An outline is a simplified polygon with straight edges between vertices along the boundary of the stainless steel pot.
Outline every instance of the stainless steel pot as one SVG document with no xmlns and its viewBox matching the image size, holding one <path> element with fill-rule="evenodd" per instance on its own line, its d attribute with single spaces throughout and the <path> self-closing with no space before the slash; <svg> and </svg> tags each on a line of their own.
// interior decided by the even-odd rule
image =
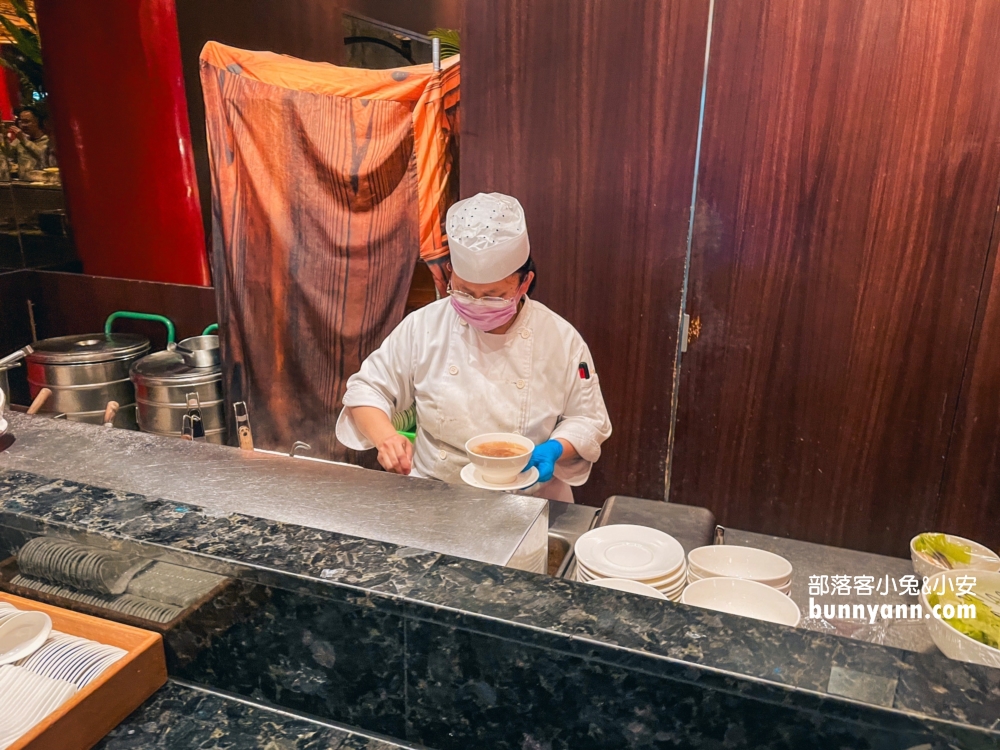
<svg viewBox="0 0 1000 750">
<path fill-rule="evenodd" d="M 129 377 L 129 369 L 133 362 L 149 351 L 150 343 L 146 337 L 133 334 L 104 333 L 68 336 L 46 339 L 34 345 L 34 350 L 27 358 L 27 375 L 32 399 L 43 387 L 53 391 L 43 408 L 43 413 L 65 413 L 68 420 L 102 424 L 104 412 L 109 401 L 116 401 L 121 405 L 114 426 L 136 429 L 134 390 Z"/>
<path fill-rule="evenodd" d="M 146 356 L 132 365 L 130 376 L 135 388 L 139 426 L 142 431 L 163 435 L 182 437 L 184 417 L 188 412 L 188 394 L 197 393 L 206 440 L 218 444 L 226 444 L 226 432 L 221 369 L 218 364 L 208 367 L 193 367 L 186 363 L 183 356 L 178 351 L 163 351 Z"/>
<path fill-rule="evenodd" d="M 10 401 L 10 393 L 8 373 L 8 367 L 0 367 L 0 389 L 3 393 L 4 399 L 4 410 L 9 407 Z"/>
<path fill-rule="evenodd" d="M 178 343 L 176 349 L 190 367 L 197 368 L 214 367 L 220 365 L 219 339 L 217 335 L 202 335 L 185 339 Z"/>
</svg>

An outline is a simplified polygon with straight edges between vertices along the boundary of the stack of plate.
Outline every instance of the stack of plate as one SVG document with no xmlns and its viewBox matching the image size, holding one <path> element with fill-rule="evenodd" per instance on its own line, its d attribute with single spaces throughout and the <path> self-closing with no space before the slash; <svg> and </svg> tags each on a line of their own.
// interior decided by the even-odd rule
<svg viewBox="0 0 1000 750">
<path fill-rule="evenodd" d="M 84 590 L 102 594 L 122 594 L 133 577 L 153 561 L 113 551 L 90 547 L 73 541 L 44 537 L 34 538 L 24 545 L 17 556 L 20 573 L 30 577 L 39 578 L 55 583 L 67 585 L 78 590 Z"/>
<path fill-rule="evenodd" d="M 10 579 L 13 585 L 19 586 L 77 601 L 93 606 L 111 610 L 161 624 L 169 623 L 183 612 L 181 607 L 126 594 L 113 596 L 80 592 L 68 587 L 39 580 L 19 574 Z"/>
<path fill-rule="evenodd" d="M 710 578 L 736 578 L 753 581 L 772 587 L 785 594 L 789 595 L 793 570 L 791 564 L 784 558 L 777 555 L 760 549 L 730 545 L 715 545 L 696 548 L 688 554 L 688 583 Z"/>
<path fill-rule="evenodd" d="M 128 654 L 125 650 L 86 639 L 53 631 L 43 645 L 29 657 L 18 662 L 19 666 L 41 676 L 56 680 L 68 682 L 81 689 L 98 677 L 108 667 Z"/>
<path fill-rule="evenodd" d="M 666 600 L 666 596 L 654 588 L 646 584 L 636 581 L 625 579 L 604 578 L 588 581 L 590 585 L 631 593 L 639 594 L 654 598 Z"/>
<path fill-rule="evenodd" d="M 69 682 L 54 679 L 36 674 L 24 668 L 12 665 L 0 666 L 0 696 L 3 696 L 3 709 L 0 713 L 0 749 L 10 746 L 52 712 L 56 710 L 76 692 L 76 686 Z"/>
<path fill-rule="evenodd" d="M 679 542 L 671 536 L 658 530 L 641 526 L 620 524 L 595 528 L 582 535 L 577 541 L 574 549 L 577 563 L 576 576 L 579 581 L 591 583 L 604 579 L 623 579 L 645 584 L 672 601 L 678 601 L 686 583 L 686 566 L 684 552 Z"/>
<path fill-rule="evenodd" d="M 52 630 L 49 616 L 36 611 L 23 611 L 6 602 L 0 602 L 0 647 L 4 648 L 2 656 L 16 662 L 0 665 L 0 750 L 10 746 L 113 664 L 128 654 L 123 649 Z M 38 637 L 26 637 L 32 634 L 7 632 L 20 620 L 29 618 L 44 618 L 44 627 L 35 627 Z"/>
</svg>

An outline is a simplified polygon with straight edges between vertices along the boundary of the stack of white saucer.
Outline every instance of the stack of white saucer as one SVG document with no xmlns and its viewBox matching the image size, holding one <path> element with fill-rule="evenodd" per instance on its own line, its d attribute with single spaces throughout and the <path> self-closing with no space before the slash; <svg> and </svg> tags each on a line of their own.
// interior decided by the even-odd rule
<svg viewBox="0 0 1000 750">
<path fill-rule="evenodd" d="M 783 557 L 760 549 L 725 544 L 696 548 L 689 553 L 687 579 L 689 583 L 708 578 L 736 578 L 753 581 L 772 587 L 785 594 L 789 595 L 793 570 L 792 565 Z"/>
<path fill-rule="evenodd" d="M 590 583 L 613 579 L 635 581 L 650 587 L 672 601 L 678 601 L 686 583 L 686 565 L 684 551 L 679 542 L 670 535 L 655 529 L 641 526 L 620 524 L 595 528 L 581 536 L 575 544 L 576 576 L 578 581 Z M 611 588 L 620 588 L 614 585 L 603 584 Z M 634 590 L 622 586 L 620 590 Z"/>
</svg>

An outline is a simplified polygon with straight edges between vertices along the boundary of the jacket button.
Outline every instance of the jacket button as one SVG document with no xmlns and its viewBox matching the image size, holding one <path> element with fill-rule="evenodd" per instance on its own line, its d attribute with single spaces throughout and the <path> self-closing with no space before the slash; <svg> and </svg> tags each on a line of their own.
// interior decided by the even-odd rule
<svg viewBox="0 0 1000 750">
<path fill-rule="evenodd" d="M 442 450 L 439 452 L 439 456 L 440 460 L 445 460 L 447 459 L 447 455 L 446 451 Z"/>
<path fill-rule="evenodd" d="M 520 333 L 520 334 L 523 339 L 526 339 L 530 337 L 530 331 L 526 329 L 522 329 Z"/>
<path fill-rule="evenodd" d="M 459 321 L 461 326 L 468 326 L 468 322 L 463 318 L 460 318 Z"/>
<path fill-rule="evenodd" d="M 454 376 L 458 374 L 459 370 L 457 366 L 453 365 L 449 367 L 449 373 Z"/>
<path fill-rule="evenodd" d="M 518 380 L 516 384 L 517 388 L 522 390 L 525 386 L 525 381 L 523 380 Z"/>
</svg>

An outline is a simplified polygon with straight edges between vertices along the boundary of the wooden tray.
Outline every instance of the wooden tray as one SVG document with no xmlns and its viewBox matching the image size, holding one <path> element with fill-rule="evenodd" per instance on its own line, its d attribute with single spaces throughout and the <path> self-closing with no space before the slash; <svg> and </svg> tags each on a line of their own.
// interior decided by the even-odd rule
<svg viewBox="0 0 1000 750">
<path fill-rule="evenodd" d="M 19 609 L 40 611 L 49 615 L 55 630 L 125 649 L 129 654 L 103 672 L 100 677 L 88 685 L 11 746 L 8 750 L 86 750 L 92 747 L 160 688 L 168 680 L 162 638 L 159 634 L 0 592 L 0 601 L 6 601 Z"/>
</svg>

